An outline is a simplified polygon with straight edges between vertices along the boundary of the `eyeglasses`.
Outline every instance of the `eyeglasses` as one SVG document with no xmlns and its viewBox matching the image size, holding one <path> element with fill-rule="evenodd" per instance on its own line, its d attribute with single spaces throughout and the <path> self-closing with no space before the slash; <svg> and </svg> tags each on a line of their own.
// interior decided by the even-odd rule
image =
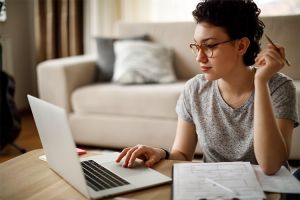
<svg viewBox="0 0 300 200">
<path fill-rule="evenodd" d="M 200 45 L 196 43 L 193 43 L 189 45 L 194 55 L 197 57 L 198 53 L 199 55 L 200 48 L 201 50 L 208 58 L 212 58 L 213 57 L 214 49 L 219 45 L 230 42 L 234 41 L 235 39 L 232 40 L 228 40 L 226 41 L 213 44 L 211 44 L 201 43 Z"/>
</svg>

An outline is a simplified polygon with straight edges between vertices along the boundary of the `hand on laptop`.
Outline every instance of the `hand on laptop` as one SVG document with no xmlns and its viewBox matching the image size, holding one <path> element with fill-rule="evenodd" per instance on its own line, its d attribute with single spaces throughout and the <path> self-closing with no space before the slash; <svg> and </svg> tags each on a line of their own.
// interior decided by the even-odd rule
<svg viewBox="0 0 300 200">
<path fill-rule="evenodd" d="M 116 160 L 117 163 L 119 163 L 124 157 L 125 159 L 122 166 L 125 167 L 132 167 L 134 163 L 134 161 L 138 158 L 144 161 L 145 161 L 145 165 L 148 167 L 151 167 L 162 159 L 166 158 L 165 157 L 165 151 L 159 148 L 154 148 L 149 146 L 143 145 L 135 145 L 137 146 L 125 148 L 120 154 Z"/>
</svg>

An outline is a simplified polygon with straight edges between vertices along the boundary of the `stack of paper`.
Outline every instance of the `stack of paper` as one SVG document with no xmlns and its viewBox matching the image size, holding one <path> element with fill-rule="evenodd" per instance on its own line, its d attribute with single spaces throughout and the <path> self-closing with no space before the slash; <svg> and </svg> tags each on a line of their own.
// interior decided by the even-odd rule
<svg viewBox="0 0 300 200">
<path fill-rule="evenodd" d="M 265 176 L 258 166 L 252 167 L 249 162 L 222 162 L 220 163 L 184 163 L 174 164 L 173 169 L 173 199 L 176 200 L 183 199 L 187 200 L 191 199 L 231 199 L 235 198 L 242 199 L 265 199 L 266 197 L 263 191 L 280 192 L 285 192 L 295 193 L 300 192 L 300 184 L 284 167 L 274 176 Z M 282 181 L 284 181 L 285 186 L 282 187 Z M 279 185 L 274 188 L 274 184 Z"/>
<path fill-rule="evenodd" d="M 254 170 L 258 180 L 260 183 L 264 191 L 270 192 L 283 193 L 300 193 L 300 183 L 286 168 L 282 166 L 280 170 L 274 175 L 270 176 L 265 175 L 262 171 L 260 167 L 257 165 L 253 165 Z"/>
</svg>

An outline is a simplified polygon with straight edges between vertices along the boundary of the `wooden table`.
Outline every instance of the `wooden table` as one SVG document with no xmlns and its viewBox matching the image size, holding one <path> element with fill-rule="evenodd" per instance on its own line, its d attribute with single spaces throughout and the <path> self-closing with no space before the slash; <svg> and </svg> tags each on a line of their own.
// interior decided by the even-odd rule
<svg viewBox="0 0 300 200">
<path fill-rule="evenodd" d="M 7 199 L 11 200 L 18 199 L 44 199 L 42 200 L 51 199 L 87 199 L 67 183 L 48 167 L 48 163 L 37 158 L 43 154 L 43 149 L 37 149 L 29 152 L 0 164 L 0 199 Z M 171 199 L 171 184 L 166 184 L 160 186 L 129 193 L 119 196 L 119 197 L 131 199 Z M 170 177 L 171 177 L 171 170 L 173 163 L 178 161 L 166 160 L 157 164 L 154 169 Z M 277 194 L 267 194 L 268 199 L 279 199 L 281 195 Z"/>
</svg>

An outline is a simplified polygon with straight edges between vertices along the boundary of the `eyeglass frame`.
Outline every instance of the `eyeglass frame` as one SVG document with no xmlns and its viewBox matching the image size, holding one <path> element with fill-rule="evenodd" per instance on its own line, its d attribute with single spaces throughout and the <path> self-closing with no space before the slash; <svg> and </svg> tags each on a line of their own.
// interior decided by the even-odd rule
<svg viewBox="0 0 300 200">
<path fill-rule="evenodd" d="M 237 39 L 233 39 L 225 41 L 209 45 L 210 44 L 201 43 L 200 45 L 195 42 L 195 43 L 188 44 L 191 49 L 193 54 L 197 57 L 200 51 L 201 48 L 201 51 L 203 47 L 211 51 L 211 56 L 209 56 L 205 54 L 208 58 L 212 58 L 214 53 L 213 49 L 220 45 L 226 43 L 231 42 L 236 40 Z M 198 52 L 195 52 L 193 48 L 193 46 L 195 46 Z"/>
</svg>

